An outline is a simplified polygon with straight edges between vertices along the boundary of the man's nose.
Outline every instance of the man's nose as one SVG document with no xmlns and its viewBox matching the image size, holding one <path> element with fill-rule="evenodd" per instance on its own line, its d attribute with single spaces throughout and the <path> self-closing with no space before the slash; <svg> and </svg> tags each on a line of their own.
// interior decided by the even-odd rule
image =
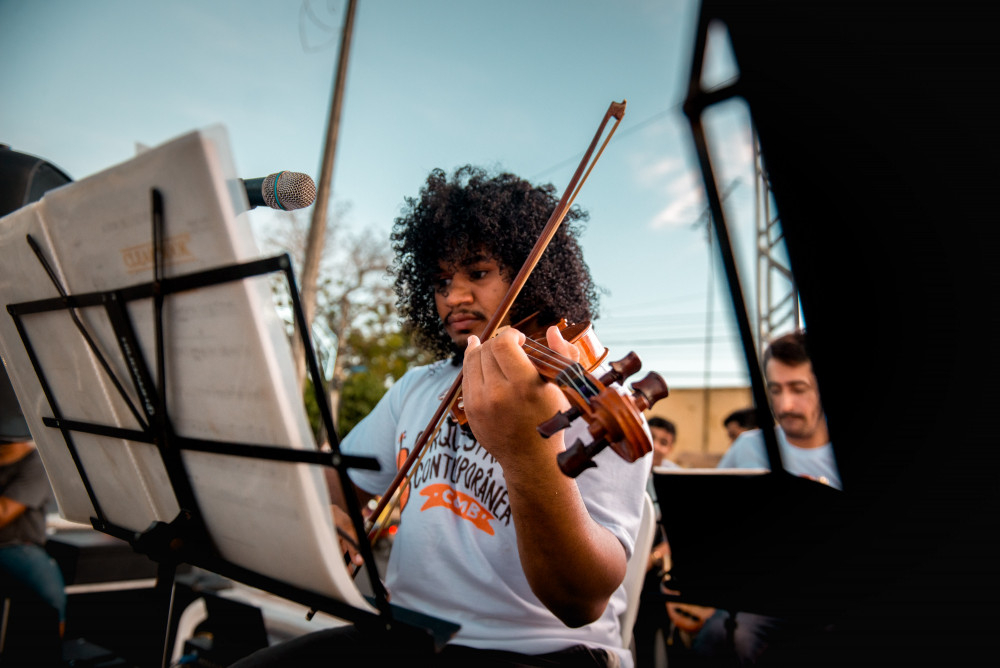
<svg viewBox="0 0 1000 668">
<path fill-rule="evenodd" d="M 453 277 L 446 296 L 446 302 L 450 307 L 472 302 L 472 297 L 471 284 L 467 281 L 457 277 Z"/>
<path fill-rule="evenodd" d="M 785 393 L 781 393 L 776 395 L 772 395 L 772 401 L 774 408 L 776 414 L 780 415 L 790 409 L 794 404 L 792 397 Z"/>
</svg>

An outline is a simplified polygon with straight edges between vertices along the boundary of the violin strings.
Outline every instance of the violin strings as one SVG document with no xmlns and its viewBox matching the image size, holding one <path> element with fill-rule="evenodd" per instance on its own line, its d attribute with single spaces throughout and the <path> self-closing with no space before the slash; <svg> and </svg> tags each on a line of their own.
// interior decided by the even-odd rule
<svg viewBox="0 0 1000 668">
<path fill-rule="evenodd" d="M 549 369 L 559 369 L 573 364 L 573 360 L 547 347 L 536 342 L 531 339 L 527 339 L 523 346 L 526 349 L 535 353 L 539 361 L 547 363 Z"/>
<path fill-rule="evenodd" d="M 589 378 L 578 363 L 572 366 L 564 369 L 564 377 L 569 385 L 581 396 L 588 399 L 599 394 L 595 385 L 591 383 Z"/>
<path fill-rule="evenodd" d="M 536 353 L 538 361 L 546 366 L 550 370 L 562 372 L 568 383 L 575 390 L 582 395 L 579 387 L 585 383 L 587 388 L 591 385 L 585 382 L 586 378 L 581 366 L 570 358 L 560 354 L 550 348 L 541 345 L 529 339 L 525 342 L 524 347 Z"/>
<path fill-rule="evenodd" d="M 528 338 L 523 347 L 535 353 L 540 364 L 545 364 L 547 369 L 562 372 L 563 377 L 571 388 L 583 397 L 595 396 L 598 392 L 596 387 L 591 383 L 580 365 L 569 358 Z"/>
</svg>

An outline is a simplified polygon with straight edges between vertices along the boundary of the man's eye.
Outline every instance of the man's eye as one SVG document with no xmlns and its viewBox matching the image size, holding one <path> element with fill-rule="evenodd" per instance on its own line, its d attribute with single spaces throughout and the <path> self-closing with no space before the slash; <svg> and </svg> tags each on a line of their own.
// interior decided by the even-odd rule
<svg viewBox="0 0 1000 668">
<path fill-rule="evenodd" d="M 481 279 L 485 277 L 489 274 L 489 270 L 475 270 L 470 272 L 470 278 L 473 280 L 477 280 Z"/>
<path fill-rule="evenodd" d="M 451 278 L 440 278 L 435 282 L 434 287 L 436 292 L 442 292 L 446 291 L 451 284 L 452 280 Z"/>
</svg>

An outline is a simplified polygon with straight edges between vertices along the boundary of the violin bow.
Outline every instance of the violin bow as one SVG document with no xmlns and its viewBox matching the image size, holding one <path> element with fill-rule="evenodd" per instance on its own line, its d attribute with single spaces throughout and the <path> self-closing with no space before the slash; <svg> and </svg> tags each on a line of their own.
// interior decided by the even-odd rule
<svg viewBox="0 0 1000 668">
<path fill-rule="evenodd" d="M 523 265 L 512 281 L 505 296 L 480 335 L 481 340 L 490 339 L 507 316 L 514 302 L 540 260 L 573 203 L 624 116 L 626 100 L 611 103 L 578 167 Z M 394 504 L 413 464 L 421 458 L 426 445 L 437 432 L 441 422 L 456 400 L 462 384 L 463 375 L 461 369 L 406 459 L 399 467 L 395 476 L 373 511 L 366 526 L 369 541 L 374 539 L 391 513 L 390 503 Z M 615 121 L 594 156 L 594 152 L 612 117 Z"/>
</svg>

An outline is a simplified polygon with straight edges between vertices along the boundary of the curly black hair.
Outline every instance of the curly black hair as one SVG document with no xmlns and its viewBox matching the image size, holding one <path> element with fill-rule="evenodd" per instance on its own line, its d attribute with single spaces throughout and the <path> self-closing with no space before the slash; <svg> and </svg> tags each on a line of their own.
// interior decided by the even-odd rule
<svg viewBox="0 0 1000 668">
<path fill-rule="evenodd" d="M 435 306 L 435 289 L 442 264 L 456 264 L 476 253 L 483 253 L 499 263 L 505 279 L 511 281 L 523 264 L 559 201 L 551 184 L 535 186 L 511 173 L 488 174 L 483 168 L 466 165 L 456 169 L 450 179 L 441 168 L 431 171 L 417 198 L 406 197 L 401 216 L 395 219 L 391 238 L 396 256 L 390 270 L 395 276 L 396 305 L 407 330 L 414 335 L 416 343 L 440 359 L 461 353 L 447 334 Z M 543 323 L 565 318 L 573 324 L 596 318 L 598 295 L 576 238 L 589 214 L 572 206 L 510 311 L 510 322 L 517 322 L 537 312 Z"/>
</svg>

